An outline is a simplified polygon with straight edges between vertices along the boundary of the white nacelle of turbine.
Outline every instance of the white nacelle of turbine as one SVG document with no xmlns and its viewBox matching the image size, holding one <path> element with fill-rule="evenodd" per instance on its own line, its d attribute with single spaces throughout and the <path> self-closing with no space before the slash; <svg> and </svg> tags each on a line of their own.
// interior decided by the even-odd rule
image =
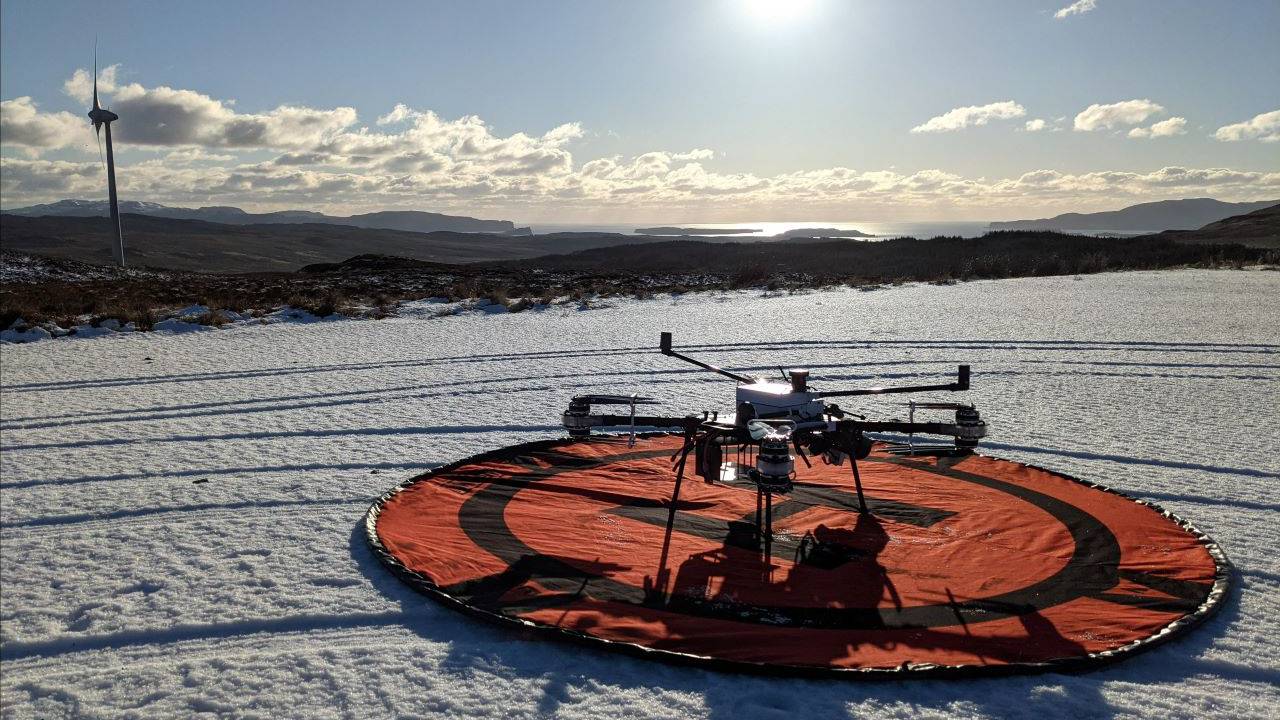
<svg viewBox="0 0 1280 720">
<path fill-rule="evenodd" d="M 792 419 L 800 422 L 822 420 L 825 407 L 823 403 L 814 392 L 797 392 L 790 383 L 759 380 L 753 383 L 738 385 L 736 391 L 736 402 L 739 407 L 744 403 L 749 403 L 754 407 L 756 417 L 766 419 Z"/>
</svg>

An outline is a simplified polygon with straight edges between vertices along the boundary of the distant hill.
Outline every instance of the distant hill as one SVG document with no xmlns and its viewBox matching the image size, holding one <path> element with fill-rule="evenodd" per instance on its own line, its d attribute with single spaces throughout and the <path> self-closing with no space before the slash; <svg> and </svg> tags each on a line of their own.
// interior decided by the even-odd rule
<svg viewBox="0 0 1280 720">
<path fill-rule="evenodd" d="M 1159 232 L 1165 230 L 1195 230 L 1209 223 L 1274 205 L 1280 200 L 1239 203 L 1229 203 L 1207 198 L 1196 198 L 1144 203 L 1130 206 L 1120 210 L 1094 213 L 1068 213 L 1045 219 L 1002 222 L 993 222 L 988 226 L 993 230 L 1039 230 L 1101 232 Z"/>
<path fill-rule="evenodd" d="M 1191 244 L 1222 244 L 1233 243 L 1258 248 L 1280 248 L 1280 203 L 1245 214 L 1234 216 L 1210 223 L 1199 229 L 1190 231 L 1166 231 L 1158 235 L 1180 243 Z"/>
<path fill-rule="evenodd" d="M 670 238 L 602 233 L 569 233 L 534 236 L 449 232 L 422 233 L 318 223 L 227 224 L 126 213 L 123 218 L 127 258 L 131 266 L 223 273 L 292 271 L 311 264 L 339 262 L 356 255 L 375 254 L 401 256 L 435 263 L 464 263 L 525 258 L 616 245 L 662 241 Z M 99 217 L 57 216 L 32 217 L 4 214 L 0 216 L 0 236 L 5 250 L 100 264 L 112 264 L 110 224 Z"/>
<path fill-rule="evenodd" d="M 163 218 L 193 220 L 236 225 L 317 223 L 343 225 L 366 228 L 399 230 L 419 233 L 442 231 L 524 235 L 532 234 L 528 228 L 516 228 L 513 222 L 504 220 L 488 220 L 418 211 L 387 211 L 347 216 L 332 216 L 310 211 L 294 210 L 265 213 L 250 213 L 233 206 L 212 206 L 196 208 L 172 207 L 150 202 L 126 201 L 120 203 L 121 212 Z M 92 217 L 109 215 L 109 206 L 106 200 L 63 200 L 57 202 L 7 210 L 7 214 L 27 216 Z"/>
<path fill-rule="evenodd" d="M 1042 231 L 993 232 L 978 238 L 941 237 L 928 240 L 898 238 L 875 242 L 841 239 L 795 243 L 758 242 L 732 243 L 669 239 L 649 244 L 600 247 L 567 254 L 521 260 L 517 266 L 555 272 L 598 273 L 602 275 L 645 274 L 655 275 L 718 271 L 755 279 L 783 274 L 796 274 L 839 281 L 852 277 L 877 280 L 1031 276 L 1174 267 L 1213 262 L 1258 263 L 1265 251 L 1236 245 L 1202 246 L 1172 241 L 1170 233 L 1121 238 L 1098 237 Z M 517 265 L 505 262 L 492 265 L 511 268 Z"/>
</svg>

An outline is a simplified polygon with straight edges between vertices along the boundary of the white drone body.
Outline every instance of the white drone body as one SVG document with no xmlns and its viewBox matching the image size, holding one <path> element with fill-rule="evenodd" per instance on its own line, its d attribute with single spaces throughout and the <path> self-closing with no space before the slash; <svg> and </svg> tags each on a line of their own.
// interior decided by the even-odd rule
<svg viewBox="0 0 1280 720">
<path fill-rule="evenodd" d="M 798 424 L 815 422 L 825 424 L 826 405 L 814 391 L 797 389 L 796 382 L 788 383 L 758 379 L 753 382 L 739 384 L 736 389 L 736 407 L 740 409 L 749 404 L 754 411 L 754 418 L 773 420 L 791 420 Z M 799 371 L 793 371 L 793 377 L 800 378 Z"/>
</svg>

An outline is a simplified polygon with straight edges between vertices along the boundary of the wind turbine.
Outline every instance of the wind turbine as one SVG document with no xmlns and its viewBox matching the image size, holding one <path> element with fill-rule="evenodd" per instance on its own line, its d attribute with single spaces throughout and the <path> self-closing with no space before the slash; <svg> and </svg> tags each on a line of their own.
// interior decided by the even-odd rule
<svg viewBox="0 0 1280 720">
<path fill-rule="evenodd" d="M 123 236 L 117 196 L 111 127 L 112 122 L 119 119 L 118 115 L 100 106 L 97 89 L 97 53 L 95 44 L 93 102 L 93 107 L 88 115 L 100 140 L 102 130 L 105 125 L 106 157 L 111 221 L 114 231 L 114 239 L 113 254 L 118 265 L 123 268 L 125 264 Z"/>
</svg>

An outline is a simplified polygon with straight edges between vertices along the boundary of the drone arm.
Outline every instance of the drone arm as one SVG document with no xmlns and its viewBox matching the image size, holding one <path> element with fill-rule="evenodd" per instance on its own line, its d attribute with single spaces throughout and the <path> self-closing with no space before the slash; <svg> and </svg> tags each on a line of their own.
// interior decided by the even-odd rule
<svg viewBox="0 0 1280 720">
<path fill-rule="evenodd" d="M 858 428 L 865 432 L 913 433 L 943 435 L 957 435 L 957 424 L 941 422 L 914 422 L 886 421 L 856 421 Z"/>
<path fill-rule="evenodd" d="M 941 435 L 955 438 L 958 446 L 975 447 L 980 439 L 986 436 L 986 424 L 975 417 L 973 419 L 965 420 L 958 419 L 956 423 L 929 422 L 925 423 L 902 422 L 896 421 L 873 422 L 857 421 L 858 428 L 865 432 L 885 432 L 909 434 Z"/>
<path fill-rule="evenodd" d="M 857 389 L 851 390 L 820 392 L 816 394 L 820 397 L 840 397 L 937 391 L 967 391 L 970 386 L 970 365 L 959 365 L 957 381 L 953 383 L 928 385 Z"/>
<path fill-rule="evenodd" d="M 702 418 L 685 416 L 678 417 L 670 416 L 647 416 L 637 415 L 633 417 L 629 414 L 600 414 L 580 413 L 571 411 L 563 414 L 562 419 L 563 427 L 572 435 L 576 436 L 589 434 L 591 428 L 610 427 L 645 427 L 668 428 L 686 428 L 692 423 L 700 422 Z"/>
<path fill-rule="evenodd" d="M 665 355 L 671 356 L 743 383 L 754 383 L 754 378 L 743 376 L 700 361 L 674 351 L 672 347 L 672 336 L 670 332 L 662 332 L 660 340 L 660 352 Z"/>
<path fill-rule="evenodd" d="M 685 416 L 678 417 L 670 416 L 648 416 L 636 415 L 633 422 L 632 416 L 628 414 L 613 415 L 609 414 L 601 414 L 599 415 L 590 415 L 582 418 L 588 426 L 596 426 L 601 427 L 634 425 L 644 427 L 683 427 L 689 419 Z"/>
</svg>

